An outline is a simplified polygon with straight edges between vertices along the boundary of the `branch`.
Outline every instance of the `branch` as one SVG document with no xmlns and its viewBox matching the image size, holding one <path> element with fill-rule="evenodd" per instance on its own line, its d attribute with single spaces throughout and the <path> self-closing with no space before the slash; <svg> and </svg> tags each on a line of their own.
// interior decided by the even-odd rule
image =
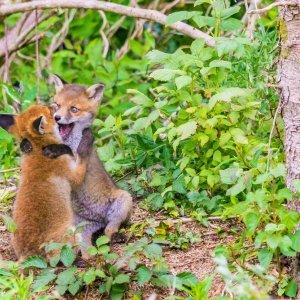
<svg viewBox="0 0 300 300">
<path fill-rule="evenodd" d="M 19 49 L 21 47 L 20 46 L 27 37 L 33 30 L 35 27 L 35 12 L 31 12 L 33 13 L 27 13 L 22 15 L 16 25 L 9 31 L 7 33 L 1 40 L 0 38 L 0 57 L 1 57 L 5 56 L 5 52 L 6 42 L 8 47 L 8 52 L 11 53 Z M 40 10 L 38 13 L 38 23 L 40 23 L 53 14 L 46 14 L 42 15 Z"/>
<path fill-rule="evenodd" d="M 252 14 L 260 14 L 266 12 L 271 9 L 275 7 L 282 6 L 287 6 L 287 5 L 291 6 L 295 6 L 300 4 L 299 1 L 295 0 L 297 1 L 283 1 L 275 2 L 264 8 L 255 10 L 252 10 L 247 13 Z"/>
<path fill-rule="evenodd" d="M 167 16 L 160 12 L 152 10 L 130 7 L 114 3 L 92 0 L 88 0 L 84 1 L 80 0 L 37 0 L 28 2 L 11 4 L 4 4 L 0 5 L 0 16 L 4 16 L 19 12 L 31 11 L 36 9 L 59 8 L 80 8 L 96 10 L 106 11 L 122 15 L 149 20 L 165 25 Z M 194 39 L 203 38 L 208 46 L 215 47 L 215 42 L 213 37 L 189 25 L 182 22 L 177 22 L 168 26 L 177 31 Z"/>
</svg>

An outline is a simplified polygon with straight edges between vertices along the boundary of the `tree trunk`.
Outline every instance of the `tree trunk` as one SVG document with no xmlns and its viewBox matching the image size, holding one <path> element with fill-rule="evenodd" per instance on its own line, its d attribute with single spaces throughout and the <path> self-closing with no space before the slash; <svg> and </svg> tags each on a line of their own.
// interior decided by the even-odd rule
<svg viewBox="0 0 300 300">
<path fill-rule="evenodd" d="M 278 78 L 281 91 L 280 107 L 281 107 L 283 115 L 285 130 L 285 148 L 287 173 L 286 182 L 288 188 L 295 192 L 295 188 L 293 185 L 293 179 L 300 179 L 300 7 L 296 6 L 283 6 L 280 10 L 280 28 L 281 50 L 280 61 L 278 67 Z M 288 204 L 289 209 L 300 211 L 300 200 L 296 198 L 291 201 Z M 293 274 L 299 283 L 298 268 L 298 259 L 295 259 L 293 266 Z"/>
<path fill-rule="evenodd" d="M 286 157 L 287 179 L 286 177 L 287 185 L 290 189 L 295 190 L 292 184 L 294 179 L 300 178 L 300 9 L 297 5 L 292 7 L 282 7 L 280 10 L 280 18 L 281 55 L 278 70 L 278 78 L 281 91 L 281 104 L 285 127 L 285 148 Z M 296 198 L 291 207 L 300 211 L 300 206 Z"/>
</svg>

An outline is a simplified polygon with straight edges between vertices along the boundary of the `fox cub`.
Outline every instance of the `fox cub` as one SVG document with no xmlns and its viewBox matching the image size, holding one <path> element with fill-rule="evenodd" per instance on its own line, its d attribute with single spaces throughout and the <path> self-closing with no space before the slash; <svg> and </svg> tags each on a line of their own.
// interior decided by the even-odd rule
<svg viewBox="0 0 300 300">
<path fill-rule="evenodd" d="M 61 242 L 72 241 L 71 237 L 63 236 L 66 232 L 73 228 L 74 218 L 71 203 L 71 190 L 82 184 L 85 175 L 89 150 L 92 146 L 92 133 L 86 129 L 78 148 L 78 154 L 74 157 L 70 148 L 62 143 L 57 124 L 54 122 L 52 108 L 35 104 L 19 115 L 0 114 L 0 126 L 16 137 L 18 140 L 29 141 L 31 149 L 22 155 L 21 166 L 21 179 L 13 211 L 13 218 L 16 223 L 17 228 L 12 238 L 13 247 L 17 256 L 20 261 L 31 255 L 45 255 L 42 245 L 49 241 Z M 48 152 L 52 154 L 53 159 L 47 157 Z"/>
<path fill-rule="evenodd" d="M 97 155 L 96 149 L 92 150 L 88 158 L 88 162 L 87 171 L 82 185 L 77 190 L 72 192 L 72 203 L 75 216 L 76 224 L 85 221 L 89 221 L 82 234 L 83 241 L 88 247 L 91 243 L 92 233 L 101 230 L 112 240 L 116 239 L 121 224 L 129 219 L 132 208 L 132 199 L 129 193 L 117 187 L 117 186 L 107 173 Z M 75 152 L 80 141 L 83 129 L 91 125 L 96 114 L 104 91 L 104 84 L 96 84 L 88 88 L 75 84 L 69 84 L 56 75 L 52 75 L 52 80 L 56 89 L 56 94 L 54 97 L 54 117 L 59 127 L 59 131 L 65 145 L 67 145 Z"/>
</svg>

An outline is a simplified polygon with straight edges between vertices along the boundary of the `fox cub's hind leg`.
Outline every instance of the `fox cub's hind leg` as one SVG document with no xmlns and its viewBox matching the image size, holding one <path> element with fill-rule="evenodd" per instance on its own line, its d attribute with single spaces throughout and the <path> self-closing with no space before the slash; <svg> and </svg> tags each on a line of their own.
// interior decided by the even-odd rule
<svg viewBox="0 0 300 300">
<path fill-rule="evenodd" d="M 98 231 L 102 229 L 103 230 L 105 226 L 104 222 L 98 222 L 88 221 L 89 224 L 85 225 L 83 230 L 81 234 L 81 238 L 80 242 L 84 243 L 83 244 L 80 248 L 82 258 L 85 259 L 89 259 L 89 254 L 88 256 L 87 250 L 91 245 L 92 247 L 92 237 L 93 233 Z M 75 218 L 75 224 L 79 224 L 82 222 L 86 222 L 86 219 L 76 215 Z"/>
<path fill-rule="evenodd" d="M 118 236 L 118 232 L 120 227 L 122 223 L 126 222 L 129 218 L 132 210 L 132 198 L 129 193 L 123 190 L 116 190 L 114 193 L 112 202 L 110 207 L 108 210 L 106 218 L 108 222 L 104 231 L 105 235 L 111 239 L 111 243 L 120 240 L 121 236 Z"/>
</svg>

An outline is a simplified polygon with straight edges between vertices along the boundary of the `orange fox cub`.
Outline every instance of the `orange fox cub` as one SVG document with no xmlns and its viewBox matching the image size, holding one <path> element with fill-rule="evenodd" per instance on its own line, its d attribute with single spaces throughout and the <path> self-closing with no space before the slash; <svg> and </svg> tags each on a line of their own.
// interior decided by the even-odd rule
<svg viewBox="0 0 300 300">
<path fill-rule="evenodd" d="M 96 149 L 92 150 L 88 158 L 88 165 L 86 175 L 83 183 L 77 190 L 72 192 L 72 203 L 75 216 L 75 223 L 77 224 L 83 221 L 89 222 L 82 233 L 82 239 L 87 245 L 91 245 L 91 239 L 94 232 L 103 230 L 106 235 L 113 240 L 118 240 L 121 236 L 117 234 L 121 224 L 128 220 L 132 209 L 132 199 L 129 193 L 121 189 L 115 184 L 106 171 L 98 157 Z M 60 77 L 53 75 L 52 80 L 56 88 L 55 102 L 54 106 L 55 112 L 54 117 L 59 127 L 60 134 L 64 144 L 68 145 L 75 153 L 79 143 L 83 129 L 91 125 L 96 114 L 104 91 L 104 85 L 99 83 L 91 86 L 87 88 L 83 86 L 64 82 Z"/>
<path fill-rule="evenodd" d="M 21 167 L 21 176 L 20 183 L 13 211 L 13 218 L 17 225 L 17 229 L 13 236 L 12 240 L 14 249 L 17 256 L 20 261 L 29 256 L 36 255 L 45 255 L 43 248 L 43 243 L 52 241 L 59 242 L 70 241 L 72 237 L 66 237 L 65 233 L 73 228 L 73 215 L 70 198 L 71 196 L 71 189 L 75 188 L 81 184 L 85 174 L 87 162 L 86 156 L 92 143 L 92 137 L 90 132 L 85 131 L 82 138 L 83 146 L 79 144 L 78 154 L 75 158 L 70 148 L 62 144 L 57 125 L 53 118 L 53 115 L 49 107 L 38 105 L 34 105 L 19 115 L 12 115 L 0 114 L 0 126 L 15 136 L 19 140 L 28 140 L 32 147 L 30 153 L 22 154 Z M 52 158 L 45 156 L 52 149 L 55 149 L 60 153 Z"/>
</svg>

